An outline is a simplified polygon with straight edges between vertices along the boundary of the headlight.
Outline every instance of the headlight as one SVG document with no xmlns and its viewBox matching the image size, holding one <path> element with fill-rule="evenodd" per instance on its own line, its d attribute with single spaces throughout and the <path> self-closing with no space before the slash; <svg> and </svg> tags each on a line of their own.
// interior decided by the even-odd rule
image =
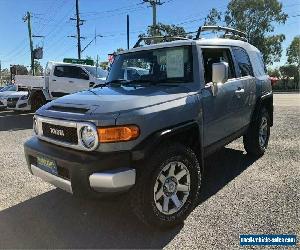
<svg viewBox="0 0 300 250">
<path fill-rule="evenodd" d="M 28 99 L 28 95 L 25 95 L 21 97 L 20 100 L 27 100 Z"/>
<path fill-rule="evenodd" d="M 36 118 L 33 118 L 33 129 L 35 134 L 38 135 L 38 124 Z"/>
<path fill-rule="evenodd" d="M 80 135 L 82 144 L 88 149 L 92 149 L 96 145 L 97 141 L 97 131 L 91 126 L 90 126 L 86 125 L 88 126 L 83 126 L 81 129 Z"/>
</svg>

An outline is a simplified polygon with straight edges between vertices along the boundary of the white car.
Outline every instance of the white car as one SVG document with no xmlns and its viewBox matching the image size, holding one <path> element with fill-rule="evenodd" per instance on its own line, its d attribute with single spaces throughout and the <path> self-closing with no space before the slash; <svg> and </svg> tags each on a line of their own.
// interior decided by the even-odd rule
<svg viewBox="0 0 300 250">
<path fill-rule="evenodd" d="M 15 92 L 10 94 L 8 98 L 7 99 L 7 108 L 8 110 L 23 111 L 29 111 L 31 110 L 31 106 L 28 101 L 29 96 L 29 92 L 27 91 L 17 91 Z"/>
<path fill-rule="evenodd" d="M 1 88 L 0 95 L 0 108 L 6 108 L 7 106 L 7 100 L 11 94 L 16 93 L 17 87 L 14 85 L 10 85 L 8 86 L 7 86 L 2 89 Z"/>
</svg>

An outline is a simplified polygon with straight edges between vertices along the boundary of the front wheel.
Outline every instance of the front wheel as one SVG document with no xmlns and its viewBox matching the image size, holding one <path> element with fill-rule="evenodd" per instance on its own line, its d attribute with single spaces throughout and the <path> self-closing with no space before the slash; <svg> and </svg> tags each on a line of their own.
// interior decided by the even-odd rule
<svg viewBox="0 0 300 250">
<path fill-rule="evenodd" d="M 131 204 L 132 208 L 135 213 L 145 224 L 156 227 L 164 228 L 174 226 L 182 222 L 189 214 L 198 202 L 199 198 L 201 179 L 200 165 L 194 152 L 189 148 L 180 144 L 175 144 L 171 145 L 166 145 L 156 151 L 150 160 L 144 165 L 137 169 L 137 183 L 132 191 Z"/>
<path fill-rule="evenodd" d="M 260 112 L 257 120 L 253 122 L 250 126 L 246 135 L 244 135 L 243 139 L 245 150 L 246 150 L 248 154 L 256 156 L 262 156 L 265 152 L 268 145 L 270 134 L 270 118 L 268 113 L 266 109 L 264 107 Z"/>
</svg>

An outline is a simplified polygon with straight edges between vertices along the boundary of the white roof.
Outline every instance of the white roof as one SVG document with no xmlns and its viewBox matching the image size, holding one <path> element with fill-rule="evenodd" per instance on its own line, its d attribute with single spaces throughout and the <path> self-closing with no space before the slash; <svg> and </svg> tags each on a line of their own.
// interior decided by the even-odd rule
<svg viewBox="0 0 300 250">
<path fill-rule="evenodd" d="M 203 39 L 194 40 L 190 39 L 184 40 L 178 40 L 169 42 L 165 42 L 156 44 L 148 45 L 141 47 L 134 48 L 117 53 L 118 54 L 123 54 L 123 53 L 139 51 L 146 50 L 162 48 L 167 47 L 181 46 L 188 45 L 196 44 L 202 46 L 236 46 L 241 47 L 248 51 L 252 51 L 259 52 L 257 48 L 250 44 L 246 42 L 240 40 L 236 40 L 223 38 L 217 38 L 207 39 L 201 38 Z"/>
<path fill-rule="evenodd" d="M 83 64 L 78 64 L 72 63 L 62 62 L 48 61 L 48 63 L 51 63 L 55 65 L 61 65 L 74 66 L 87 67 L 85 66 L 92 67 L 96 68 L 96 66 L 89 65 Z M 99 66 L 98 68 L 100 68 Z"/>
</svg>

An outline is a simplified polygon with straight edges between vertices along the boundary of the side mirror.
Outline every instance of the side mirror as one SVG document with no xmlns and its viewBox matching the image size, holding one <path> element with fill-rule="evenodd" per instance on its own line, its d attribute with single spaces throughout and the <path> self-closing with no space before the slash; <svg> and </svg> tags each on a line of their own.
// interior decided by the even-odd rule
<svg viewBox="0 0 300 250">
<path fill-rule="evenodd" d="M 211 87 L 213 96 L 216 96 L 218 91 L 218 84 L 222 84 L 226 82 L 228 79 L 228 63 L 224 62 L 219 62 L 221 63 L 216 63 L 212 64 L 212 85 Z"/>
</svg>

